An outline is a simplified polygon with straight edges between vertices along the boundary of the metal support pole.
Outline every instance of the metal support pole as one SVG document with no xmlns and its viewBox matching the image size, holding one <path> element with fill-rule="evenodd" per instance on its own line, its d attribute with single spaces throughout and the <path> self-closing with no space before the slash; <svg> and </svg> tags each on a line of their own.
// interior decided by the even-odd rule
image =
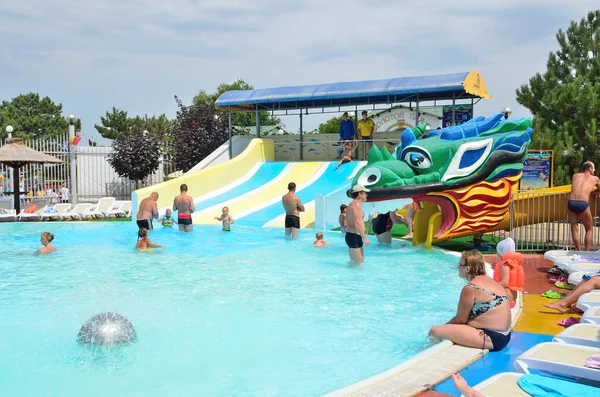
<svg viewBox="0 0 600 397">
<path fill-rule="evenodd" d="M 452 108 L 452 121 L 451 125 L 454 125 L 455 123 L 455 105 L 456 107 L 455 100 L 455 91 L 453 91 Z"/>
<path fill-rule="evenodd" d="M 78 200 L 77 176 L 76 151 L 76 146 L 72 144 L 72 141 L 75 137 L 75 123 L 76 121 L 74 117 L 69 117 L 69 128 L 70 148 L 70 180 L 71 184 L 70 189 L 72 197 L 71 204 L 77 204 Z"/>
<path fill-rule="evenodd" d="M 256 134 L 257 138 L 259 138 L 261 137 L 260 130 L 260 113 L 258 109 L 258 105 L 256 105 L 255 115 L 256 119 Z"/>
<path fill-rule="evenodd" d="M 415 127 L 417 127 L 419 123 L 419 95 L 417 94 L 416 106 L 415 121 Z"/>
<path fill-rule="evenodd" d="M 18 164 L 13 167 L 12 166 L 13 188 L 12 190 L 13 194 L 14 208 L 16 212 L 17 216 L 20 212 L 20 180 L 19 173 L 20 175 L 19 166 Z"/>
<path fill-rule="evenodd" d="M 300 160 L 303 160 L 303 118 L 302 109 L 300 109 Z"/>
<path fill-rule="evenodd" d="M 474 115 L 474 98 L 471 98 L 471 114 Z"/>
<path fill-rule="evenodd" d="M 232 116 L 231 111 L 228 111 L 228 127 L 229 147 L 229 159 L 232 159 L 233 157 L 232 144 L 233 144 L 232 139 Z"/>
</svg>

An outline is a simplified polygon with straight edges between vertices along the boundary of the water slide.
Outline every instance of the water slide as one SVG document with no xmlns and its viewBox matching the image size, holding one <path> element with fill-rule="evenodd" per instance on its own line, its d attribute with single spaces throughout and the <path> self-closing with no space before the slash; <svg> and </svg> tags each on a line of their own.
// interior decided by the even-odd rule
<svg viewBox="0 0 600 397">
<path fill-rule="evenodd" d="M 193 224 L 218 224 L 214 217 L 220 215 L 222 207 L 228 206 L 236 224 L 260 227 L 283 227 L 285 215 L 281 203 L 281 196 L 287 192 L 288 182 L 295 182 L 297 186 L 296 194 L 304 203 L 306 211 L 300 214 L 302 227 L 313 227 L 315 219 L 315 198 L 320 195 L 336 194 L 332 199 L 336 200 L 332 205 L 337 209 L 329 214 L 329 218 L 337 219 L 340 204 L 350 201 L 345 195 L 352 178 L 365 163 L 361 162 L 347 163 L 335 170 L 336 162 L 274 162 L 274 148 L 273 141 L 266 139 L 253 139 L 243 152 L 231 160 L 197 171 L 188 173 L 178 178 L 135 191 L 132 195 L 132 208 L 138 208 L 140 200 L 148 196 L 154 191 L 159 193 L 158 207 L 161 214 L 172 206 L 173 198 L 179 194 L 179 186 L 184 183 L 188 185 L 188 192 L 194 199 L 196 210 L 192 216 Z M 331 227 L 337 226 L 329 222 Z"/>
</svg>

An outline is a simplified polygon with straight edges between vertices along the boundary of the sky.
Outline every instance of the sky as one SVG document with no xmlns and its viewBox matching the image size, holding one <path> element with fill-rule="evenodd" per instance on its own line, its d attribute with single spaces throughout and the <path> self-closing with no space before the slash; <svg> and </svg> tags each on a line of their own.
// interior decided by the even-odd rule
<svg viewBox="0 0 600 397">
<path fill-rule="evenodd" d="M 316 0 L 293 1 L 273 0 L 230 0 L 226 1 L 184 0 L 22 0 L 18 1 L 0 0 L 0 100 L 7 100 L 24 93 L 37 92 L 63 104 L 64 115 L 71 113 L 82 119 L 82 143 L 90 139 L 105 143 L 93 127 L 112 106 L 128 111 L 129 116 L 166 114 L 174 118 L 177 110 L 174 94 L 189 104 L 200 89 L 213 93 L 219 84 L 240 78 L 259 88 L 442 74 L 478 70 L 481 74 L 493 99 L 481 101 L 475 108 L 475 115 L 492 115 L 508 105 L 513 111 L 512 117 L 529 117 L 529 111 L 516 103 L 515 90 L 537 73 L 544 72 L 549 51 L 558 50 L 555 34 L 599 7 L 597 0 L 516 0 L 490 1 Z M 333 115 L 304 117 L 304 130 L 311 130 Z M 288 130 L 298 130 L 298 116 L 282 118 Z"/>
</svg>

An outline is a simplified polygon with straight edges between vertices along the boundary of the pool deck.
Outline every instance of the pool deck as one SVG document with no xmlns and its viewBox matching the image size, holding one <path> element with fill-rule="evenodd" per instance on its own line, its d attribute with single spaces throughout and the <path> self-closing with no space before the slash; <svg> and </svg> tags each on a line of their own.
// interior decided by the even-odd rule
<svg viewBox="0 0 600 397">
<path fill-rule="evenodd" d="M 463 347 L 444 341 L 421 353 L 403 364 L 382 373 L 326 395 L 326 397 L 350 396 L 355 397 L 410 397 L 414 396 L 425 397 L 460 395 L 453 387 L 452 381 L 448 379 L 453 372 L 460 372 L 469 384 L 473 385 L 497 373 L 513 369 L 514 358 L 535 344 L 551 340 L 552 336 L 565 329 L 557 324 L 560 320 L 571 316 L 580 317 L 572 313 L 560 314 L 546 308 L 541 304 L 551 301 L 539 295 L 549 289 L 563 293 L 567 291 L 555 287 L 547 281 L 546 272 L 552 266 L 552 262 L 543 258 L 543 255 L 526 255 L 523 265 L 525 272 L 525 290 L 522 296 L 522 303 L 513 309 L 513 333 L 509 346 L 501 351 L 489 354 L 487 350 Z M 498 260 L 496 255 L 483 255 L 489 263 L 494 264 Z"/>
</svg>

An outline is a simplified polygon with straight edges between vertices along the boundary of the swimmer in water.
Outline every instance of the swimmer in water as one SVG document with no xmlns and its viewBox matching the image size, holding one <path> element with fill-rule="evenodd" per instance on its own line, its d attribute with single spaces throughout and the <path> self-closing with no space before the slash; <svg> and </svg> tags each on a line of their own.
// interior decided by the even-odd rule
<svg viewBox="0 0 600 397">
<path fill-rule="evenodd" d="M 325 247 L 327 244 L 324 239 L 323 233 L 319 231 L 319 232 L 316 233 L 316 239 L 313 244 L 316 247 Z"/>
<path fill-rule="evenodd" d="M 163 246 L 158 244 L 153 244 L 147 236 L 148 236 L 148 229 L 146 228 L 140 228 L 138 232 L 138 240 L 135 247 L 136 250 L 144 250 L 150 248 L 160 248 L 164 250 L 167 249 Z"/>
<path fill-rule="evenodd" d="M 40 241 L 41 243 L 44 247 L 38 250 L 39 255 L 40 254 L 48 254 L 56 251 L 56 249 L 54 246 L 50 245 L 54 238 L 54 234 L 47 232 L 45 232 L 41 234 Z"/>
<path fill-rule="evenodd" d="M 234 223 L 233 219 L 229 213 L 229 208 L 226 206 L 222 208 L 222 215 L 219 217 L 215 217 L 215 220 L 222 221 L 222 231 L 227 231 L 227 232 L 231 231 L 230 225 Z"/>
</svg>

